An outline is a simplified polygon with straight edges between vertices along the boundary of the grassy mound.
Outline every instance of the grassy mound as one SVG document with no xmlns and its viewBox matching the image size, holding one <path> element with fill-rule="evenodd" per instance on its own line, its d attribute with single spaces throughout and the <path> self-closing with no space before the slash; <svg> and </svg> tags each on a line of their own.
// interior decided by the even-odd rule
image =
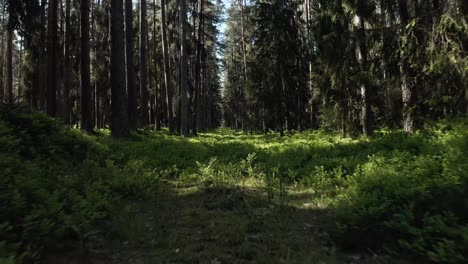
<svg viewBox="0 0 468 264">
<path fill-rule="evenodd" d="M 78 131 L 68 129 L 42 114 L 19 106 L 0 105 L 0 201 L 0 263 L 24 262 L 29 263 L 40 259 L 45 251 L 63 251 L 76 246 L 77 241 L 86 248 L 86 243 L 100 236 L 111 216 L 111 212 L 121 199 L 130 197 L 135 198 L 151 193 L 154 178 L 144 177 L 127 168 L 112 156 L 112 150 L 107 146 L 98 142 L 95 137 L 85 135 Z"/>
</svg>

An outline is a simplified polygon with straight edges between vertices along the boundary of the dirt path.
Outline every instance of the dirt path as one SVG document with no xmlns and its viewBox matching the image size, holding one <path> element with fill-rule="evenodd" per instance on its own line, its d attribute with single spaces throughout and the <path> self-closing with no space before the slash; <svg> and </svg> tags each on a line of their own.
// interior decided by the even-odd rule
<svg viewBox="0 0 468 264">
<path fill-rule="evenodd" d="M 307 197 L 303 195 L 290 195 L 282 206 L 277 199 L 269 200 L 264 192 L 258 189 L 238 188 L 231 189 L 218 187 L 202 188 L 191 186 L 178 186 L 171 181 L 162 190 L 154 202 L 137 202 L 123 206 L 115 226 L 124 236 L 105 242 L 105 248 L 95 251 L 94 255 L 99 256 L 99 263 L 206 263 L 210 264 L 233 263 L 374 263 L 392 263 L 376 257 L 362 257 L 358 254 L 345 254 L 338 252 L 322 227 L 326 224 L 326 211 L 309 209 L 304 206 Z"/>
</svg>

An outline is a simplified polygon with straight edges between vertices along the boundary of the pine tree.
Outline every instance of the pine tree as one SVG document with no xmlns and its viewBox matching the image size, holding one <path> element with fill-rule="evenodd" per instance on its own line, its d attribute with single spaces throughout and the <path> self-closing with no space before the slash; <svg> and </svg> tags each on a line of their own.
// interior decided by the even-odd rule
<svg viewBox="0 0 468 264">
<path fill-rule="evenodd" d="M 89 5 L 89 0 L 81 0 L 81 58 L 80 62 L 81 68 L 81 129 L 90 132 L 94 129 L 93 121 L 92 108 L 93 107 L 92 100 L 92 96 L 90 78 L 90 55 L 89 32 L 90 28 L 89 13 L 90 6 Z"/>
<path fill-rule="evenodd" d="M 123 8 L 123 4 L 122 0 L 111 0 L 111 11 L 110 15 L 111 19 L 111 96 L 112 94 L 111 103 L 111 125 L 112 135 L 115 137 L 123 137 L 128 136 L 129 132 L 128 111 L 128 101 L 125 86 L 125 64 L 124 41 L 124 29 Z"/>
</svg>

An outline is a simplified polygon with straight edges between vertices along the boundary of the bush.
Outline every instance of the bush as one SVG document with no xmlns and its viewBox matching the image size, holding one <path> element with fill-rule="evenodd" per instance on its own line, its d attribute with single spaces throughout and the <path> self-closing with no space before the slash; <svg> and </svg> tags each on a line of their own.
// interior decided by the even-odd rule
<svg viewBox="0 0 468 264">
<path fill-rule="evenodd" d="M 51 250 L 66 249 L 77 242 L 86 245 L 87 241 L 94 239 L 104 227 L 110 218 L 109 214 L 116 202 L 123 197 L 133 197 L 151 194 L 151 189 L 155 186 L 154 175 L 139 174 L 138 166 L 119 166 L 112 158 L 113 151 L 106 145 L 99 142 L 96 137 L 87 135 L 75 130 L 65 128 L 56 121 L 27 108 L 13 105 L 0 105 L 0 201 L 0 262 L 5 263 L 24 262 L 28 263 L 40 259 L 43 252 Z"/>
<path fill-rule="evenodd" d="M 420 138 L 421 154 L 414 155 L 406 151 L 397 151 L 389 155 L 375 155 L 348 178 L 346 191 L 339 195 L 334 205 L 339 228 L 335 235 L 349 244 L 357 241 L 367 241 L 363 246 L 377 245 L 398 248 L 438 263 L 465 263 L 468 253 L 468 136 L 466 123 L 449 129 L 434 129 L 415 136 Z"/>
</svg>

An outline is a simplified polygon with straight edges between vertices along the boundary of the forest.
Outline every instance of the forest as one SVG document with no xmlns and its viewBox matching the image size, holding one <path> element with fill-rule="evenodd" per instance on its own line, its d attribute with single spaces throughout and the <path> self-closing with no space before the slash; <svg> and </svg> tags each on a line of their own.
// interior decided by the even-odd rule
<svg viewBox="0 0 468 264">
<path fill-rule="evenodd" d="M 468 263 L 468 0 L 0 0 L 0 264 L 44 263 L 59 264 L 144 263 L 272 263 L 389 264 L 429 263 L 458 264 Z"/>
</svg>

